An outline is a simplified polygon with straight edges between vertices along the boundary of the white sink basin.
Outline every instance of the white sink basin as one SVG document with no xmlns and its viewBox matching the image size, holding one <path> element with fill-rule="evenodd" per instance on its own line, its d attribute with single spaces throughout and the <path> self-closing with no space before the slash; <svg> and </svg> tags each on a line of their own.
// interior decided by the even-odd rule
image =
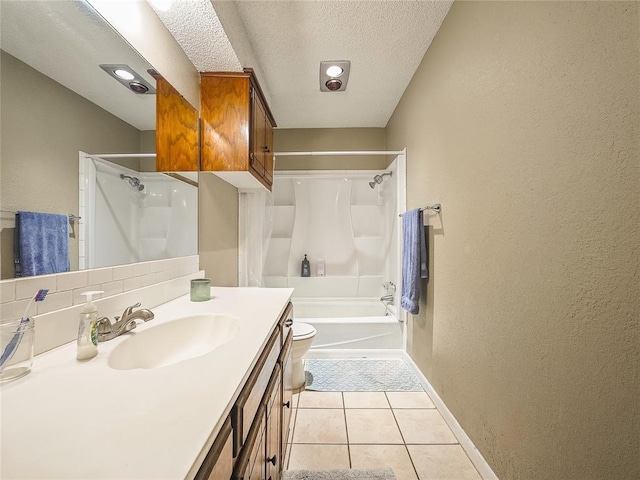
<svg viewBox="0 0 640 480">
<path fill-rule="evenodd" d="M 129 337 L 120 344 L 109 354 L 108 364 L 111 368 L 119 370 L 142 369 L 152 369 L 172 365 L 208 354 L 234 338 L 239 328 L 237 319 L 224 315 L 195 315 L 177 319 L 142 330 L 129 332 Z"/>
</svg>

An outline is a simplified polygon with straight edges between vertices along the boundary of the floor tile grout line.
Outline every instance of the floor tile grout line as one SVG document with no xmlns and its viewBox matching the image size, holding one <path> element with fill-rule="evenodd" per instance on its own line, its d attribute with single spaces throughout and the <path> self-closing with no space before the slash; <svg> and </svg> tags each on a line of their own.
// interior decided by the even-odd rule
<svg viewBox="0 0 640 480">
<path fill-rule="evenodd" d="M 413 459 L 410 453 L 406 443 L 404 435 L 397 420 L 394 409 L 392 406 L 391 410 L 395 421 L 403 441 L 405 450 L 409 458 L 415 473 L 417 479 L 420 480 L 420 477 Z M 391 406 L 391 402 L 386 391 L 385 394 L 389 403 Z"/>
<path fill-rule="evenodd" d="M 287 460 L 287 465 L 285 466 L 285 470 L 289 470 L 288 469 L 293 451 L 294 439 L 295 430 L 297 422 L 297 416 L 299 404 L 299 392 L 296 396 L 296 400 L 295 407 L 293 415 L 293 426 L 289 427 L 291 428 L 291 443 L 289 449 L 289 454 Z M 293 404 L 293 395 L 291 401 Z"/>
<path fill-rule="evenodd" d="M 406 445 L 426 446 L 453 446 L 458 445 L 462 446 L 458 443 L 421 443 L 409 442 L 411 443 L 406 443 Z"/>
<path fill-rule="evenodd" d="M 316 443 L 314 442 L 297 442 L 299 443 L 295 443 L 295 445 L 309 445 L 330 446 L 334 446 L 338 445 L 342 446 L 346 446 L 348 444 L 343 442 L 339 443 L 321 442 Z"/>
<path fill-rule="evenodd" d="M 345 429 L 347 444 L 347 449 L 349 464 L 349 469 L 353 468 L 352 464 L 351 453 L 349 438 L 348 428 L 346 414 L 346 408 L 344 398 L 344 392 L 341 392 L 341 394 L 343 405 L 343 415 L 345 423 Z"/>
</svg>

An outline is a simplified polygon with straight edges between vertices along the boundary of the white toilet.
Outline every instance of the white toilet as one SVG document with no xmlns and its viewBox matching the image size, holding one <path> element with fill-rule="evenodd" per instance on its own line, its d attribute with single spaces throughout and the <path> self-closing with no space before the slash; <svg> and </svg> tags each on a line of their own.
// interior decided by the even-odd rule
<svg viewBox="0 0 640 480">
<path fill-rule="evenodd" d="M 310 324 L 294 321 L 292 326 L 293 332 L 292 354 L 293 370 L 293 389 L 295 390 L 299 389 L 305 385 L 305 379 L 304 362 L 303 357 L 307 352 L 311 346 L 317 330 Z"/>
</svg>

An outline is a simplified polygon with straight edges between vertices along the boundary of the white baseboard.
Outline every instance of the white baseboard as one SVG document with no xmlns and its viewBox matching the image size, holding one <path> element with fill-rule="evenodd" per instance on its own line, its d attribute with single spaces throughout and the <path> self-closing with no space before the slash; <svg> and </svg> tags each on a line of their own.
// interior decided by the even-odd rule
<svg viewBox="0 0 640 480">
<path fill-rule="evenodd" d="M 402 358 L 413 371 L 429 396 L 431 398 L 437 409 L 458 440 L 461 446 L 479 473 L 483 480 L 499 480 L 489 465 L 450 411 L 431 385 L 408 354 L 403 351 Z"/>
<path fill-rule="evenodd" d="M 401 349 L 315 349 L 311 348 L 304 356 L 305 359 L 334 359 L 357 358 L 391 358 L 404 359 L 405 352 Z"/>
</svg>

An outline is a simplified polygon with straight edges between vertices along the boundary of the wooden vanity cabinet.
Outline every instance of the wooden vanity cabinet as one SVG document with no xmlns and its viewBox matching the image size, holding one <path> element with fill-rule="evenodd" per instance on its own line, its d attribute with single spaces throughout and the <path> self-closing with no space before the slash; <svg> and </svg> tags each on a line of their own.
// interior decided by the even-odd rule
<svg viewBox="0 0 640 480">
<path fill-rule="evenodd" d="M 243 72 L 201 72 L 201 171 L 210 171 L 239 188 L 265 188 L 271 190 L 273 179 L 273 130 L 276 124 L 253 70 L 246 67 Z"/>
<path fill-rule="evenodd" d="M 291 357 L 293 333 L 291 329 L 293 315 L 292 304 L 290 303 L 272 331 L 264 348 L 240 393 L 234 403 L 229 417 L 223 426 L 195 477 L 196 480 L 282 480 L 292 408 L 292 361 Z"/>
</svg>

